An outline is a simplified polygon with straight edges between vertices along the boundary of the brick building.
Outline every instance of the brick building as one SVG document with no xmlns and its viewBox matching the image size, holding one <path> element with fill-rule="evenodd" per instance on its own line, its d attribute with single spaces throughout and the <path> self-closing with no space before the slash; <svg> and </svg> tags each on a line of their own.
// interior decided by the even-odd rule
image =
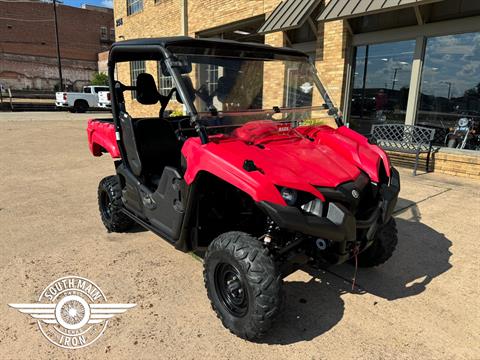
<svg viewBox="0 0 480 360">
<path fill-rule="evenodd" d="M 0 2 L 0 83 L 14 90 L 53 90 L 59 84 L 53 8 L 53 4 L 34 2 Z M 57 5 L 60 49 L 64 82 L 68 87 L 76 90 L 89 83 L 93 74 L 98 68 L 98 53 L 107 50 L 114 40 L 113 14 L 111 10 L 84 9 L 67 6 Z"/>
<path fill-rule="evenodd" d="M 435 158 L 435 170 L 471 177 L 480 177 L 480 158 L 474 150 L 445 149 L 445 136 L 461 117 L 467 116 L 480 125 L 480 2 L 468 0 L 220 0 L 114 0 L 114 9 L 117 38 L 122 39 L 184 35 L 195 37 L 214 37 L 292 47 L 309 53 L 333 99 L 343 112 L 350 127 L 366 135 L 374 123 L 401 123 L 421 125 L 436 128 L 436 144 L 440 149 Z M 118 76 L 122 82 L 130 82 L 133 72 L 146 71 L 158 77 L 156 66 L 147 64 L 144 70 L 127 64 L 118 66 Z M 142 109 L 133 100 L 127 99 L 132 112 Z M 275 84 L 275 79 L 270 79 L 266 86 Z"/>
</svg>

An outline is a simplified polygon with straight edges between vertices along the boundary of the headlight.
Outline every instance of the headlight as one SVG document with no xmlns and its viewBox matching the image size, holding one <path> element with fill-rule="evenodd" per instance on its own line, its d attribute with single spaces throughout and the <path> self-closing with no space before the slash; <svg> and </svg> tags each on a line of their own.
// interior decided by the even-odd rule
<svg viewBox="0 0 480 360">
<path fill-rule="evenodd" d="M 296 190 L 284 187 L 280 190 L 280 192 L 282 197 L 289 206 L 291 206 L 295 205 L 296 202 L 298 197 L 298 194 Z"/>
<path fill-rule="evenodd" d="M 460 127 L 464 127 L 468 126 L 469 120 L 468 118 L 460 118 L 458 121 L 458 126 Z"/>
</svg>

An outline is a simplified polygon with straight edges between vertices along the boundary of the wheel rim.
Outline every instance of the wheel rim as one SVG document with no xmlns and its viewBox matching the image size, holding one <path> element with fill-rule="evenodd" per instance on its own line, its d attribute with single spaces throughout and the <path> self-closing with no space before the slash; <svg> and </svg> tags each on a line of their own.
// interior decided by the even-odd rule
<svg viewBox="0 0 480 360">
<path fill-rule="evenodd" d="M 215 285 L 216 291 L 223 306 L 233 315 L 237 317 L 242 317 L 248 312 L 248 305 L 246 289 L 239 272 L 234 266 L 226 263 L 221 263 L 216 266 L 214 277 L 215 277 Z"/>
<path fill-rule="evenodd" d="M 111 199 L 109 195 L 106 191 L 102 191 L 100 198 L 101 211 L 104 218 L 108 220 L 110 220 L 112 216 L 112 203 Z"/>
</svg>

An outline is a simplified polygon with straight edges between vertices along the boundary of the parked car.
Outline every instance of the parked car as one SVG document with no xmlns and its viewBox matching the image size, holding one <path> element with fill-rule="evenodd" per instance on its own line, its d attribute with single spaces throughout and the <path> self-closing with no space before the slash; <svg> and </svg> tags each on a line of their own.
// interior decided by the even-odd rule
<svg viewBox="0 0 480 360">
<path fill-rule="evenodd" d="M 98 93 L 102 91 L 109 91 L 109 86 L 85 86 L 82 92 L 56 92 L 56 100 L 55 104 L 57 108 L 65 108 L 72 112 L 84 113 L 91 108 L 95 108 L 98 106 L 99 98 Z"/>
<path fill-rule="evenodd" d="M 98 94 L 98 104 L 97 104 L 99 108 L 110 109 L 111 107 L 111 99 L 110 92 L 108 91 L 100 91 Z"/>
<path fill-rule="evenodd" d="M 89 120 L 87 130 L 90 150 L 95 157 L 109 152 L 115 162 L 115 173 L 99 181 L 98 201 L 101 218 L 108 232 L 126 232 L 137 223 L 169 241 L 179 250 L 195 252 L 204 258 L 204 284 L 213 309 L 226 328 L 242 338 L 255 339 L 267 333 L 282 306 L 282 279 L 302 267 L 317 267 L 351 262 L 356 266 L 371 267 L 380 265 L 391 257 L 397 244 L 397 231 L 393 213 L 400 189 L 399 172 L 392 167 L 386 152 L 359 134 L 345 126 L 341 115 L 334 106 L 307 54 L 291 49 L 250 43 L 177 37 L 171 38 L 128 40 L 113 45 L 110 51 L 109 76 L 113 84 L 112 102 L 113 120 Z M 172 75 L 175 86 L 168 95 L 160 94 L 154 77 L 147 73 L 139 73 L 134 84 L 123 84 L 113 78 L 117 62 L 157 60 L 164 74 Z M 303 101 L 295 108 L 288 107 L 283 92 L 277 91 L 282 78 L 269 88 L 264 69 L 274 66 L 284 70 L 287 65 L 295 69 L 284 82 L 312 94 L 308 105 Z M 133 91 L 138 106 L 147 105 L 159 110 L 159 116 L 135 118 L 128 114 L 125 91 Z M 309 125 L 296 120 L 299 112 L 310 115 L 326 109 L 338 126 Z M 196 71 L 209 65 L 222 68 L 217 89 L 208 88 L 207 77 L 199 77 Z M 185 107 L 185 115 L 165 117 L 166 111 L 173 94 Z M 313 106 L 313 99 L 323 98 L 325 105 Z M 252 104 L 259 104 L 263 108 L 251 110 Z M 178 273 L 191 271 L 178 267 Z M 260 93 L 270 92 L 266 100 Z"/>
</svg>

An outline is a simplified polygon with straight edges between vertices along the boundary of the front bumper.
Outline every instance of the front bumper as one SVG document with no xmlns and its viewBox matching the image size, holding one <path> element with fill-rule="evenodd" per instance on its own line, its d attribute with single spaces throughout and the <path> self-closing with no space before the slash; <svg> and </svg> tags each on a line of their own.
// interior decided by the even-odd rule
<svg viewBox="0 0 480 360">
<path fill-rule="evenodd" d="M 327 217 L 320 217 L 306 213 L 293 206 L 284 206 L 264 201 L 256 203 L 280 228 L 291 231 L 299 232 L 303 234 L 328 240 L 334 242 L 345 242 L 356 241 L 357 229 L 369 229 L 370 236 L 373 236 L 378 225 L 385 223 L 391 218 L 396 204 L 400 190 L 400 182 L 398 170 L 392 168 L 390 181 L 388 185 L 382 185 L 380 189 L 380 200 L 377 207 L 366 220 L 357 220 L 354 215 L 345 207 L 339 203 L 333 202 L 329 204 L 329 209 Z"/>
</svg>

